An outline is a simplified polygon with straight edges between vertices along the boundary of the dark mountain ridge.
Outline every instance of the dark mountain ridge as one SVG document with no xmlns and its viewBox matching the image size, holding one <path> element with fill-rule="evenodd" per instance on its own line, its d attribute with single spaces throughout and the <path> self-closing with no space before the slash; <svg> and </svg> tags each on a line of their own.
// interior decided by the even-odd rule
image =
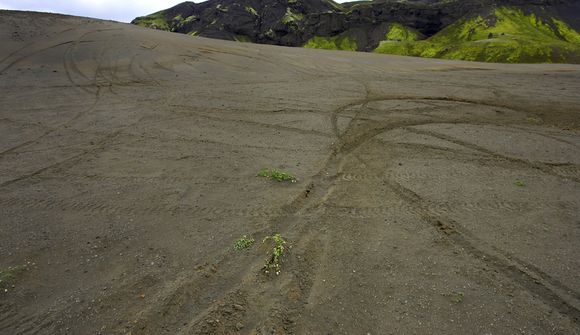
<svg viewBox="0 0 580 335">
<path fill-rule="evenodd" d="M 529 21 L 537 20 L 554 30 L 555 39 L 570 43 L 564 36 L 560 22 L 564 23 L 565 29 L 580 30 L 580 0 L 475 0 L 463 1 L 453 0 L 361 1 L 339 4 L 329 0 L 210 0 L 202 3 L 185 2 L 163 11 L 134 19 L 133 24 L 197 36 L 239 41 L 289 46 L 301 46 L 364 51 L 376 51 L 395 24 L 417 36 L 418 40 L 431 38 L 449 26 L 459 21 L 480 17 L 485 19 L 488 26 L 494 24 L 498 19 L 495 11 L 499 8 L 509 8 L 519 11 L 509 17 L 520 20 L 515 16 L 520 16 Z M 553 44 L 559 41 L 549 41 Z"/>
</svg>

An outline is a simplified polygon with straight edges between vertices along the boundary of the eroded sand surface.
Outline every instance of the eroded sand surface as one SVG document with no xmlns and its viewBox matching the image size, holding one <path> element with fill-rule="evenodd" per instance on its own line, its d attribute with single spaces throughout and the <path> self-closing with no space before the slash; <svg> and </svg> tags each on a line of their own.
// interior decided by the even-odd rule
<svg viewBox="0 0 580 335">
<path fill-rule="evenodd" d="M 571 65 L 495 65 L 265 46 L 204 39 L 144 29 L 128 25 L 61 16 L 0 12 L 0 270 L 26 265 L 0 293 L 0 334 L 579 334 L 580 325 L 580 67 Z M 265 276 L 261 270 L 269 250 L 260 243 L 264 236 L 280 232 L 291 246 L 278 276 Z M 280 183 L 255 176 L 265 166 L 295 173 L 298 183 Z M 233 251 L 233 242 L 244 234 L 254 236 L 256 243 L 249 251 Z"/>
</svg>

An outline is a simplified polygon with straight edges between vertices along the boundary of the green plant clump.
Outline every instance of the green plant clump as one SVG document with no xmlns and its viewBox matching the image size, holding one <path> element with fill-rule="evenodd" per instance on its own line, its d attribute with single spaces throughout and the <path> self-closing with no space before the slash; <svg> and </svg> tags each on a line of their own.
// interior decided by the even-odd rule
<svg viewBox="0 0 580 335">
<path fill-rule="evenodd" d="M 345 35 L 346 34 L 341 34 L 332 37 L 328 37 L 316 36 L 308 40 L 304 46 L 306 48 L 311 48 L 331 50 L 341 50 L 354 51 L 358 50 L 358 46 L 356 40 Z"/>
<path fill-rule="evenodd" d="M 451 301 L 455 303 L 459 303 L 463 302 L 465 296 L 463 292 L 453 292 L 451 297 Z"/>
<path fill-rule="evenodd" d="M 252 237 L 248 237 L 247 235 L 243 235 L 242 237 L 234 242 L 234 249 L 237 250 L 243 250 L 248 249 L 253 245 L 255 241 Z"/>
<path fill-rule="evenodd" d="M 271 254 L 265 264 L 263 269 L 266 274 L 273 272 L 277 275 L 280 274 L 282 258 L 284 256 L 285 248 L 286 241 L 282 238 L 280 234 L 276 234 L 271 236 L 267 236 L 264 238 L 262 244 L 270 240 L 273 241 L 274 246 Z"/>
<path fill-rule="evenodd" d="M 496 8 L 489 17 L 479 16 L 458 21 L 445 28 L 430 38 L 421 40 L 398 38 L 394 40 L 388 36 L 395 29 L 392 34 L 396 36 L 401 35 L 400 28 L 393 26 L 387 35 L 385 40 L 380 43 L 375 52 L 401 55 L 462 60 L 511 63 L 540 63 L 563 62 L 580 62 L 580 35 L 564 22 L 556 19 L 542 20 L 533 14 L 527 15 L 518 9 L 507 7 Z"/>
<path fill-rule="evenodd" d="M 259 171 L 258 176 L 277 180 L 278 182 L 289 181 L 293 183 L 297 181 L 296 177 L 286 172 L 275 169 L 263 169 Z"/>
<path fill-rule="evenodd" d="M 526 184 L 522 181 L 520 180 L 516 180 L 514 184 L 519 187 L 524 187 L 525 185 Z"/>
</svg>

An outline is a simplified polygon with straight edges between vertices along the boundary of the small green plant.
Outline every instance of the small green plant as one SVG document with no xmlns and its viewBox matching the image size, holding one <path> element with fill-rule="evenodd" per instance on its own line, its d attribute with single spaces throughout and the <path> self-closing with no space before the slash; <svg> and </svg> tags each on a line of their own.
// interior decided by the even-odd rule
<svg viewBox="0 0 580 335">
<path fill-rule="evenodd" d="M 258 176 L 262 177 L 271 178 L 276 180 L 280 182 L 285 181 L 289 181 L 293 183 L 297 181 L 296 177 L 286 172 L 275 169 L 263 169 L 259 171 Z"/>
<path fill-rule="evenodd" d="M 453 292 L 451 296 L 451 301 L 455 303 L 461 303 L 463 301 L 464 297 L 464 293 L 462 292 Z"/>
<path fill-rule="evenodd" d="M 234 249 L 237 250 L 244 250 L 249 248 L 254 244 L 255 240 L 251 237 L 249 237 L 245 235 L 242 236 L 242 237 L 234 242 Z"/>
<path fill-rule="evenodd" d="M 287 242 L 282 238 L 280 234 L 273 234 L 275 235 L 265 237 L 262 243 L 265 243 L 270 240 L 273 242 L 274 246 L 272 252 L 263 268 L 265 273 L 268 274 L 273 271 L 276 275 L 280 274 L 282 258 L 284 254 L 285 250 L 285 245 Z"/>
<path fill-rule="evenodd" d="M 524 187 L 525 185 L 525 183 L 524 182 L 520 180 L 516 180 L 514 184 L 519 187 Z"/>
<path fill-rule="evenodd" d="M 25 270 L 26 270 L 26 266 L 16 266 L 14 267 L 9 267 L 6 269 L 0 269 L 0 288 L 2 288 L 7 287 L 9 283 L 15 280 L 16 276 Z"/>
</svg>

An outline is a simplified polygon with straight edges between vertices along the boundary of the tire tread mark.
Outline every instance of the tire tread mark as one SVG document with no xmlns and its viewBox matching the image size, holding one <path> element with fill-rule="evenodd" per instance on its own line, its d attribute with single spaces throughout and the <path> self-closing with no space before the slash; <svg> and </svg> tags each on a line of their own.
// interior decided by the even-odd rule
<svg viewBox="0 0 580 335">
<path fill-rule="evenodd" d="M 423 199 L 415 192 L 395 182 L 390 182 L 389 187 L 402 199 L 415 208 L 424 220 L 452 242 L 466 250 L 471 256 L 493 267 L 531 293 L 540 298 L 545 303 L 569 318 L 579 327 L 580 321 L 580 310 L 575 306 L 579 303 L 577 293 L 568 293 L 575 292 L 557 280 L 542 272 L 535 272 L 533 267 L 525 267 L 526 263 L 496 248 L 491 248 L 483 241 L 474 236 L 456 221 L 452 219 L 437 215 L 431 212 Z"/>
<path fill-rule="evenodd" d="M 580 179 L 575 176 L 564 176 L 558 173 L 553 167 L 553 165 L 538 162 L 534 162 L 524 159 L 503 155 L 491 150 L 478 145 L 449 136 L 432 131 L 408 127 L 405 130 L 418 134 L 431 136 L 454 143 L 461 146 L 484 153 L 498 160 L 508 161 L 519 166 L 524 166 L 522 167 L 538 170 L 543 172 L 546 174 L 562 178 L 570 179 L 580 183 Z"/>
</svg>

